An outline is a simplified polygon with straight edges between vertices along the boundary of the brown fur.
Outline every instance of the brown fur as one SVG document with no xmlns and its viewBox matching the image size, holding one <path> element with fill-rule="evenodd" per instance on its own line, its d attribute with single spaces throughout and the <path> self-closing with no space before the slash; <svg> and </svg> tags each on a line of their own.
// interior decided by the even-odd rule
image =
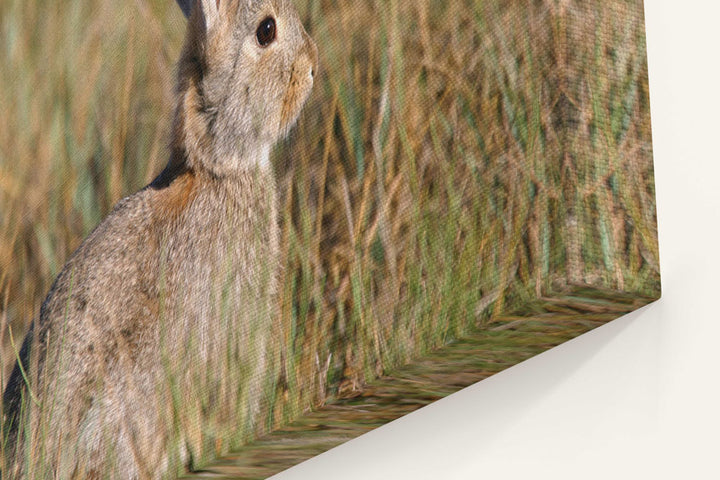
<svg viewBox="0 0 720 480">
<path fill-rule="evenodd" d="M 243 418 L 251 418 L 259 409 L 268 357 L 279 251 L 275 184 L 267 159 L 269 149 L 294 123 L 310 91 L 318 52 L 287 0 L 200 0 L 191 10 L 185 46 L 178 67 L 177 104 L 168 166 L 148 187 L 120 202 L 74 253 L 54 283 L 19 354 L 31 386 L 24 383 L 21 366 L 17 364 L 5 391 L 5 422 L 10 426 L 9 463 L 3 477 L 84 478 L 161 478 L 176 458 L 188 458 L 201 450 L 200 424 L 212 432 L 232 428 Z M 269 14 L 278 20 L 278 40 L 266 50 L 253 43 L 255 24 Z M 209 393 L 209 407 L 226 413 L 205 419 L 196 397 L 199 385 Z M 175 410 L 172 393 L 179 390 L 183 409 Z M 239 411 L 238 391 L 244 397 L 247 411 Z M 30 457 L 29 468 L 22 465 Z"/>
<path fill-rule="evenodd" d="M 157 197 L 157 209 L 153 212 L 156 222 L 161 223 L 168 221 L 168 219 L 175 219 L 185 210 L 188 205 L 196 196 L 198 187 L 196 174 L 192 170 L 186 169 L 175 174 L 170 184 L 166 187 L 166 191 Z"/>
</svg>

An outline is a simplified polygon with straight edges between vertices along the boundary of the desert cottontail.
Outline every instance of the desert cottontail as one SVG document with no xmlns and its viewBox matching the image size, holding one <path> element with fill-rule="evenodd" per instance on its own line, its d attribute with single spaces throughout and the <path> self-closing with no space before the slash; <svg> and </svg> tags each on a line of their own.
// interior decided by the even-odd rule
<svg viewBox="0 0 720 480">
<path fill-rule="evenodd" d="M 279 251 L 275 184 L 268 159 L 271 146 L 293 126 L 312 87 L 318 53 L 289 0 L 177 0 L 190 22 L 178 69 L 177 99 L 168 166 L 148 187 L 118 203 L 108 217 L 85 240 L 57 277 L 24 344 L 4 394 L 7 462 L 3 478 L 158 478 L 172 473 L 178 462 L 188 462 L 210 442 L 239 427 L 251 428 L 272 380 L 266 373 L 274 363 L 271 331 Z"/>
</svg>

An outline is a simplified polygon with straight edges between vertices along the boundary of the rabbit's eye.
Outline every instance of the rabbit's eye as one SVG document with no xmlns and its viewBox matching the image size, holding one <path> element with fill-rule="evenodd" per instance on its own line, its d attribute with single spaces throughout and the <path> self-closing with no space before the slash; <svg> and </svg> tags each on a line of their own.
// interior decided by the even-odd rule
<svg viewBox="0 0 720 480">
<path fill-rule="evenodd" d="M 257 30 L 256 35 L 258 42 L 261 47 L 266 47 L 272 43 L 276 38 L 276 23 L 273 17 L 268 17 L 261 22 Z"/>
</svg>

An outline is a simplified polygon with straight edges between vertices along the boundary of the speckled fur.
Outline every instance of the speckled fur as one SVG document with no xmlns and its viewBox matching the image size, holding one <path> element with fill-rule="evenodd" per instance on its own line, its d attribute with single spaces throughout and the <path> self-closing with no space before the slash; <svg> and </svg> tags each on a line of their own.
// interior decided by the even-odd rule
<svg viewBox="0 0 720 480">
<path fill-rule="evenodd" d="M 191 424 L 167 425 L 172 415 L 167 377 L 175 377 L 182 395 L 193 380 L 202 377 L 219 391 L 234 391 L 222 374 L 228 351 L 238 364 L 250 365 L 245 383 L 250 415 L 258 409 L 271 327 L 279 252 L 275 183 L 268 161 L 270 147 L 292 127 L 311 89 L 318 54 L 288 0 L 204 0 L 179 2 L 189 16 L 188 33 L 178 68 L 177 104 L 168 166 L 148 187 L 120 202 L 74 253 L 54 283 L 20 353 L 35 402 L 26 402 L 28 415 L 21 399 L 30 397 L 21 370 L 17 364 L 4 394 L 6 425 L 12 425 L 7 451 L 20 452 L 9 460 L 3 478 L 32 475 L 22 467 L 23 457 L 42 460 L 51 478 L 97 478 L 109 474 L 113 478 L 161 478 L 167 470 L 169 457 L 193 454 Z M 258 25 L 267 15 L 276 18 L 278 39 L 267 48 L 260 48 L 254 35 Z M 16 426 L 20 419 L 30 429 L 18 436 Z"/>
</svg>

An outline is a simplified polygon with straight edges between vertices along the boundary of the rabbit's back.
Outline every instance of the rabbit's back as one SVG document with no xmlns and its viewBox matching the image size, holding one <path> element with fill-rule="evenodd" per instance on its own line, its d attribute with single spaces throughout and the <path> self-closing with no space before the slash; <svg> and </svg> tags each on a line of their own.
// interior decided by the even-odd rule
<svg viewBox="0 0 720 480">
<path fill-rule="evenodd" d="M 15 458 L 17 469 L 23 461 L 37 458 L 58 459 L 55 465 L 29 464 L 31 471 L 23 473 L 29 477 L 46 475 L 49 468 L 57 479 L 77 476 L 77 455 L 68 454 L 72 445 L 79 445 L 82 435 L 96 437 L 88 445 L 89 451 L 100 447 L 102 434 L 90 434 L 101 418 L 118 414 L 119 396 L 129 394 L 122 391 L 120 378 L 129 369 L 129 363 L 140 364 L 149 354 L 152 334 L 153 300 L 158 294 L 152 277 L 154 259 L 147 243 L 153 239 L 147 214 L 149 210 L 147 195 L 141 192 L 118 203 L 112 213 L 97 227 L 72 256 L 56 279 L 41 308 L 40 316 L 26 339 L 20 360 L 29 378 L 30 393 L 17 364 L 6 389 L 5 400 L 13 408 L 5 413 L 15 424 L 14 440 L 19 439 L 22 445 L 10 445 L 9 449 L 19 449 Z M 146 375 L 133 378 L 136 388 L 150 390 Z"/>
</svg>

